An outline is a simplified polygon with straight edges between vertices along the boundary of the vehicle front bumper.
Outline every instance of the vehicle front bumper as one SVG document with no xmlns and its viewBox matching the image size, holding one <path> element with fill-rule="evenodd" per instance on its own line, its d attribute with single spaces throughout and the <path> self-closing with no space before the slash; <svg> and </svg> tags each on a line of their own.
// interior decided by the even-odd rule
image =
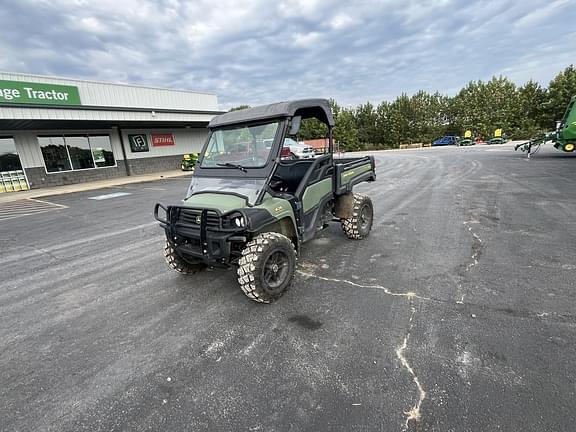
<svg viewBox="0 0 576 432">
<path fill-rule="evenodd" d="M 233 246 L 246 244 L 247 238 L 243 234 L 246 227 L 225 227 L 226 222 L 223 214 L 218 209 L 206 209 L 183 206 L 164 206 L 158 202 L 154 210 L 154 216 L 166 233 L 166 237 L 178 254 L 189 260 L 200 262 L 213 266 L 228 266 L 238 258 L 241 248 Z M 158 214 L 161 208 L 165 213 L 165 219 Z"/>
</svg>

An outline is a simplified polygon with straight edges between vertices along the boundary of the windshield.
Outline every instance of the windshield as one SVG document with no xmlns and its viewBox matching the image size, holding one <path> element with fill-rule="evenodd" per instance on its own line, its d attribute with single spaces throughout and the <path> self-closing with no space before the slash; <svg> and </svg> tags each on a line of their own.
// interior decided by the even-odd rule
<svg viewBox="0 0 576 432">
<path fill-rule="evenodd" d="M 271 145 L 279 127 L 279 122 L 275 121 L 249 126 L 245 125 L 229 128 L 214 130 L 212 133 L 201 164 L 202 168 L 220 167 L 259 168 L 266 165 L 271 149 Z"/>
<path fill-rule="evenodd" d="M 247 198 L 250 205 L 254 205 L 260 192 L 264 188 L 266 181 L 265 177 L 261 179 L 239 178 L 226 178 L 204 177 L 193 176 L 188 192 L 187 198 L 196 193 L 203 192 L 217 192 L 221 193 L 232 192 L 243 196 Z"/>
</svg>

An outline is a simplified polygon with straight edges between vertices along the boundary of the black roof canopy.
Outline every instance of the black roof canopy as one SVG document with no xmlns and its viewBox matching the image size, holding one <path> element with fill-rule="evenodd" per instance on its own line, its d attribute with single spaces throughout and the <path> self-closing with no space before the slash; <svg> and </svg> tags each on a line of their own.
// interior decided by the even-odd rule
<svg viewBox="0 0 576 432">
<path fill-rule="evenodd" d="M 240 123 L 267 119 L 292 117 L 299 114 L 303 119 L 310 118 L 316 118 L 332 127 L 334 122 L 330 106 L 326 99 L 302 99 L 304 100 L 287 101 L 229 112 L 215 117 L 210 122 L 208 127 L 212 128 Z"/>
</svg>

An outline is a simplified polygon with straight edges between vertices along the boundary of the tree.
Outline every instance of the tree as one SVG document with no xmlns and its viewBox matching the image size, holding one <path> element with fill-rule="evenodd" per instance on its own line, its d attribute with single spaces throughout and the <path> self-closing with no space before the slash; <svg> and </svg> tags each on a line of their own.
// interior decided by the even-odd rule
<svg viewBox="0 0 576 432">
<path fill-rule="evenodd" d="M 485 137 L 490 137 L 496 128 L 503 128 L 505 133 L 517 129 L 520 114 L 518 93 L 515 84 L 505 77 L 493 77 L 489 82 L 477 81 L 472 81 L 458 93 L 454 100 L 455 125 L 462 130 L 470 129 Z"/>
<path fill-rule="evenodd" d="M 537 135 L 549 129 L 547 111 L 548 96 L 547 91 L 534 81 L 530 80 L 522 86 L 518 88 L 519 98 L 519 118 L 515 130 L 509 132 L 517 139 L 528 139 Z"/>
<path fill-rule="evenodd" d="M 353 112 L 357 131 L 358 141 L 365 147 L 373 147 L 380 141 L 377 132 L 377 114 L 373 105 L 369 102 L 366 103 L 359 105 Z"/>
<path fill-rule="evenodd" d="M 570 65 L 563 71 L 558 74 L 550 83 L 548 89 L 549 93 L 548 106 L 547 110 L 548 114 L 547 118 L 548 128 L 553 128 L 556 121 L 561 120 L 565 112 L 567 106 L 572 96 L 576 95 L 576 68 L 574 65 Z"/>
<path fill-rule="evenodd" d="M 245 105 L 240 105 L 236 107 L 231 108 L 228 112 L 231 112 L 245 109 L 250 108 L 252 107 L 249 105 L 243 104 Z"/>
<path fill-rule="evenodd" d="M 322 138 L 326 137 L 327 133 L 327 128 L 325 124 L 318 120 L 314 118 L 309 118 L 303 120 L 301 124 L 300 129 L 298 133 L 298 140 L 310 140 L 315 139 Z"/>
<path fill-rule="evenodd" d="M 361 148 L 360 142 L 358 138 L 358 131 L 356 127 L 356 120 L 352 110 L 346 109 L 342 109 L 339 113 L 335 121 L 334 136 L 335 141 L 338 143 L 340 149 L 350 151 L 360 150 Z"/>
<path fill-rule="evenodd" d="M 390 105 L 390 109 L 388 115 L 388 122 L 390 142 L 392 146 L 397 148 L 401 143 L 414 143 L 411 128 L 415 117 L 413 111 L 413 106 L 410 99 L 407 94 L 403 93 Z"/>
<path fill-rule="evenodd" d="M 393 146 L 393 141 L 391 137 L 390 125 L 389 120 L 390 118 L 391 104 L 386 101 L 383 101 L 377 106 L 376 111 L 376 127 L 375 133 L 377 134 L 379 147 L 383 147 L 385 148 Z"/>
</svg>

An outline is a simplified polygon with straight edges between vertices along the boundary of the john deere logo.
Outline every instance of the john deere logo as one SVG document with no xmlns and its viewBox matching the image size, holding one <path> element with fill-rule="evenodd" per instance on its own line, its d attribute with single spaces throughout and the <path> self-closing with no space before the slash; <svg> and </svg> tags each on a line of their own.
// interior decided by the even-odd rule
<svg viewBox="0 0 576 432">
<path fill-rule="evenodd" d="M 201 217 L 199 214 L 196 218 L 195 222 L 197 223 L 195 224 L 201 224 Z"/>
</svg>

